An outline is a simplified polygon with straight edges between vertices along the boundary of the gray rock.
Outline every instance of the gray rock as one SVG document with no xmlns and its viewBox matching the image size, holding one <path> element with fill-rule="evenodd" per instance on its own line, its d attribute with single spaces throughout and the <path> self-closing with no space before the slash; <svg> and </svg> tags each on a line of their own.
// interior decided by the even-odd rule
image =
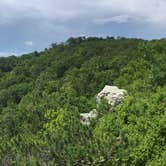
<svg viewBox="0 0 166 166">
<path fill-rule="evenodd" d="M 111 106 L 115 106 L 121 103 L 122 102 L 124 97 L 127 92 L 126 90 L 122 89 L 120 89 L 116 86 L 112 86 L 106 85 L 102 91 L 97 94 L 96 98 L 98 105 L 103 97 L 104 98 L 105 98 Z"/>
<path fill-rule="evenodd" d="M 114 86 L 112 86 L 106 85 L 102 91 L 97 94 L 96 99 L 97 103 L 100 104 L 102 98 L 104 98 L 108 101 L 108 105 L 109 104 L 113 107 L 121 103 L 122 103 L 123 100 L 125 95 L 127 92 L 127 91 L 123 89 L 119 89 L 118 87 Z M 97 116 L 97 112 L 95 109 L 93 110 L 88 113 L 82 113 L 80 114 L 81 118 L 81 123 L 84 125 L 90 125 L 90 122 L 91 120 L 96 118 Z"/>
<path fill-rule="evenodd" d="M 88 113 L 82 113 L 80 114 L 81 118 L 81 123 L 84 125 L 89 125 L 91 120 L 96 118 L 97 116 L 97 112 L 95 109 L 93 110 Z"/>
</svg>

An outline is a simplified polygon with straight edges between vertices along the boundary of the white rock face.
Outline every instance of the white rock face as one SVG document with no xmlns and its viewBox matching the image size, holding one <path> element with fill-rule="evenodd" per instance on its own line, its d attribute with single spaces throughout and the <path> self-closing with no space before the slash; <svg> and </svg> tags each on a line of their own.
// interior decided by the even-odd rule
<svg viewBox="0 0 166 166">
<path fill-rule="evenodd" d="M 104 98 L 106 99 L 111 106 L 115 106 L 121 103 L 124 97 L 127 92 L 127 91 L 123 89 L 119 89 L 118 87 L 114 86 L 112 86 L 106 85 L 103 90 L 99 93 L 98 93 L 96 97 L 97 103 L 100 103 L 101 99 Z"/>
<path fill-rule="evenodd" d="M 118 87 L 114 86 L 112 86 L 106 85 L 103 90 L 99 93 L 97 94 L 96 98 L 98 105 L 103 97 L 104 98 L 108 101 L 108 105 L 109 104 L 113 107 L 121 103 L 122 103 L 124 97 L 127 92 L 127 91 L 123 89 L 119 89 Z M 81 118 L 81 123 L 84 125 L 90 125 L 90 122 L 91 120 L 96 118 L 97 116 L 97 112 L 95 109 L 90 112 L 88 113 L 82 113 L 80 114 Z"/>
<path fill-rule="evenodd" d="M 81 118 L 81 123 L 84 125 L 89 125 L 90 124 L 90 120 L 95 119 L 97 117 L 97 113 L 95 109 L 90 112 L 88 113 L 82 113 L 80 114 Z"/>
</svg>

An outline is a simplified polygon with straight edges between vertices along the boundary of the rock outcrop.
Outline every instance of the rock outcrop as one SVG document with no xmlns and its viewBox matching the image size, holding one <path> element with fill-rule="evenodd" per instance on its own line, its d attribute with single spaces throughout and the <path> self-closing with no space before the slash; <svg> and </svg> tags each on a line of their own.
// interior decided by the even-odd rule
<svg viewBox="0 0 166 166">
<path fill-rule="evenodd" d="M 82 113 L 80 114 L 81 118 L 81 123 L 84 125 L 89 125 L 90 124 L 90 120 L 95 119 L 97 116 L 97 112 L 95 109 L 93 110 L 88 113 Z"/>
<path fill-rule="evenodd" d="M 102 91 L 97 94 L 96 99 L 97 103 L 100 104 L 102 98 L 106 99 L 111 106 L 114 107 L 119 104 L 122 103 L 124 97 L 127 92 L 126 90 L 122 89 L 120 89 L 116 86 L 112 86 L 106 85 L 103 89 Z M 93 110 L 88 113 L 82 113 L 80 114 L 81 118 L 81 123 L 84 125 L 89 125 L 91 120 L 96 118 L 97 116 L 97 112 L 95 109 Z"/>
<path fill-rule="evenodd" d="M 121 103 L 124 97 L 127 92 L 126 90 L 122 89 L 120 89 L 116 86 L 112 86 L 106 85 L 102 91 L 98 93 L 96 97 L 97 103 L 100 103 L 101 99 L 104 98 L 108 101 L 108 104 L 112 105 L 110 106 L 115 106 Z"/>
</svg>

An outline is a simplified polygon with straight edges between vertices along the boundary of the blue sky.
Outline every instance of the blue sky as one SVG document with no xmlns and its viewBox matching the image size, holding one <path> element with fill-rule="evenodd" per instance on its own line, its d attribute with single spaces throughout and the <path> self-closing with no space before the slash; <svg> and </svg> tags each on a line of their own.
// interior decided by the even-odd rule
<svg viewBox="0 0 166 166">
<path fill-rule="evenodd" d="M 72 36 L 116 36 L 135 37 L 149 39 L 166 37 L 166 0 L 46 0 L 0 0 L 0 56 L 7 56 L 13 54 L 18 55 L 36 50 L 41 50 L 49 46 L 51 43 L 64 41 L 68 38 Z"/>
</svg>

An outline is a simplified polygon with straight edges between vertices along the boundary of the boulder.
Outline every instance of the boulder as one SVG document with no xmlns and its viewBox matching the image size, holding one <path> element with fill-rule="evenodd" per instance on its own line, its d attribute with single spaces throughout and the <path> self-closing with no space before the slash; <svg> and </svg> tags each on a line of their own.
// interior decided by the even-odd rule
<svg viewBox="0 0 166 166">
<path fill-rule="evenodd" d="M 121 103 L 122 103 L 124 97 L 127 92 L 126 90 L 122 89 L 120 89 L 116 86 L 112 86 L 106 85 L 102 91 L 97 94 L 96 99 L 98 104 L 100 104 L 102 98 L 104 98 L 108 101 L 108 105 L 109 104 L 113 107 Z M 88 113 L 82 113 L 80 114 L 81 118 L 81 123 L 84 125 L 90 125 L 90 122 L 91 120 L 96 118 L 97 116 L 97 112 L 95 109 L 93 110 Z"/>
<path fill-rule="evenodd" d="M 115 106 L 121 103 L 124 97 L 127 92 L 126 90 L 122 89 L 120 89 L 116 86 L 112 86 L 106 85 L 102 91 L 97 94 L 96 98 L 98 105 L 103 97 L 104 98 L 105 98 L 111 106 Z"/>
<path fill-rule="evenodd" d="M 95 109 L 93 110 L 88 113 L 82 113 L 80 114 L 81 118 L 81 123 L 84 125 L 89 125 L 91 120 L 96 118 L 97 116 L 97 112 Z"/>
</svg>

